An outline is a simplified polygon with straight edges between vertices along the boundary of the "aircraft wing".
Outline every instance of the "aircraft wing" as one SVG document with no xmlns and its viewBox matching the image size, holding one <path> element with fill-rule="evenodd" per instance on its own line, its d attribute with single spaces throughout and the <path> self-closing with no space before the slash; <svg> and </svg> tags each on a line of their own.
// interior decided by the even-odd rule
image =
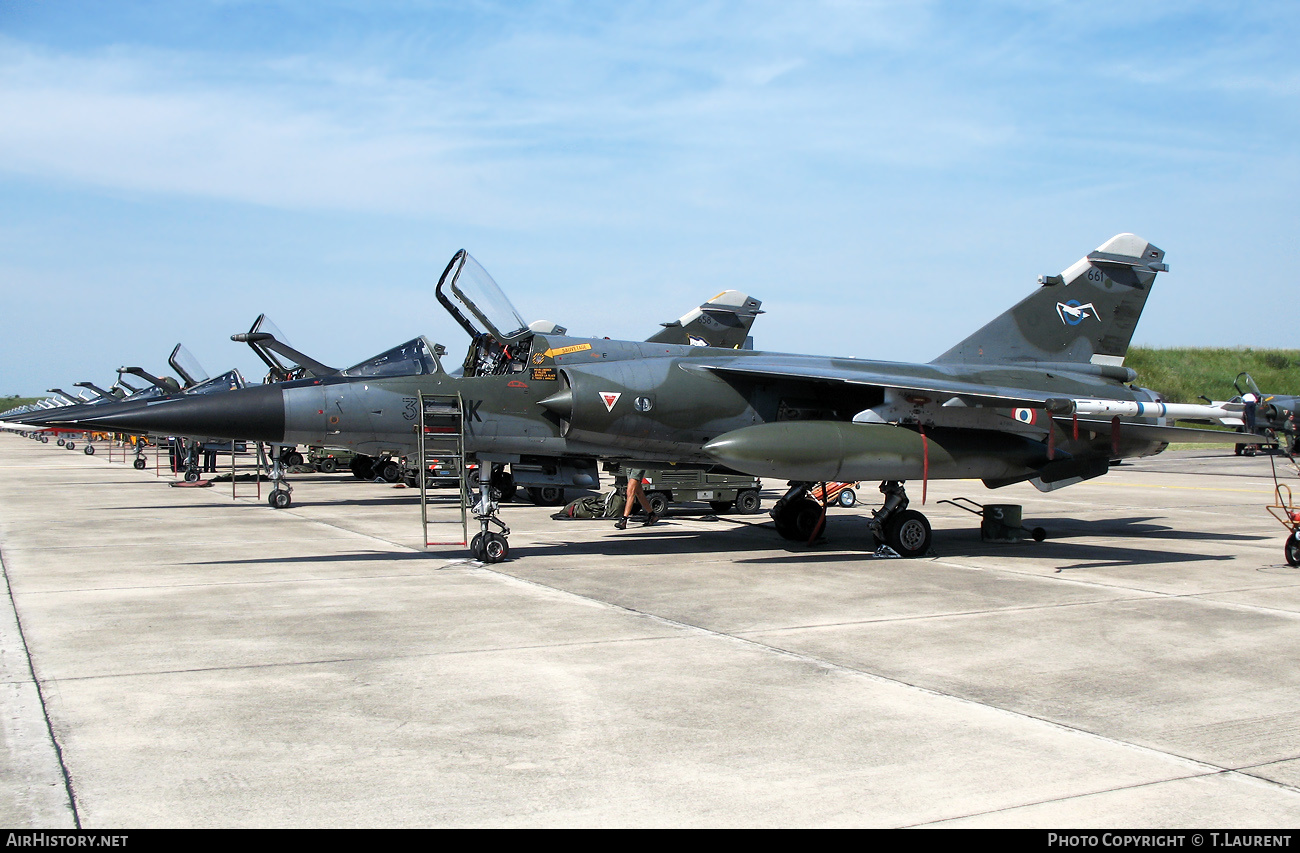
<svg viewBox="0 0 1300 853">
<path fill-rule="evenodd" d="M 1039 391 L 1000 386 L 939 375 L 913 376 L 880 370 L 887 365 L 874 362 L 863 362 L 857 365 L 846 359 L 830 359 L 804 363 L 773 363 L 751 358 L 722 364 L 708 365 L 683 365 L 690 369 L 704 370 L 723 377 L 748 378 L 755 381 L 779 379 L 877 387 L 907 394 L 929 395 L 942 401 L 956 397 L 967 405 L 1041 408 L 1045 401 L 1061 395 Z"/>
</svg>

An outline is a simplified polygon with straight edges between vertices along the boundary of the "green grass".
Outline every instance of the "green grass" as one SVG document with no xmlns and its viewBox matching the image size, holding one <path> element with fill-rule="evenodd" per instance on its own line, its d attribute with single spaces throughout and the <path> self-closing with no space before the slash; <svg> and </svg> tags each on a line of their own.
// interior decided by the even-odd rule
<svg viewBox="0 0 1300 853">
<path fill-rule="evenodd" d="M 12 396 L 0 397 L 0 411 L 5 411 L 19 406 L 32 404 L 43 398 L 30 397 L 21 397 L 13 394 Z"/>
<path fill-rule="evenodd" d="M 1201 394 L 1216 400 L 1228 400 L 1237 395 L 1232 383 L 1239 373 L 1245 371 L 1253 376 L 1261 391 L 1266 394 L 1300 395 L 1300 350 L 1278 350 L 1243 348 L 1189 348 L 1159 349 L 1132 346 L 1124 363 L 1138 372 L 1137 385 L 1159 391 L 1168 402 L 1187 403 L 1203 402 L 1198 398 Z"/>
</svg>

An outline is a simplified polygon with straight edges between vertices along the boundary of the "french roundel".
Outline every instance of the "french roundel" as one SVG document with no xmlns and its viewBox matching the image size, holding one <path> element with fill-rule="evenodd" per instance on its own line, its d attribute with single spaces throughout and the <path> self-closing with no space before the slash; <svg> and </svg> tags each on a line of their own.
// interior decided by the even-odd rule
<svg viewBox="0 0 1300 853">
<path fill-rule="evenodd" d="M 1013 410 L 1013 418 L 1019 422 L 1029 424 L 1034 423 L 1036 415 L 1035 409 L 1018 408 Z"/>
</svg>

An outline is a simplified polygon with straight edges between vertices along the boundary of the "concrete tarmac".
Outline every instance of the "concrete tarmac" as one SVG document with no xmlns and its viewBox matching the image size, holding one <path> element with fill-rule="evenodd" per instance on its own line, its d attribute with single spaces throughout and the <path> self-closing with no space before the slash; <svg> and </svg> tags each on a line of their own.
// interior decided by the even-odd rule
<svg viewBox="0 0 1300 853">
<path fill-rule="evenodd" d="M 707 517 L 707 507 L 676 508 L 655 528 L 550 519 L 554 509 L 507 503 L 511 560 L 484 567 L 459 550 L 423 549 L 417 493 L 337 475 L 298 475 L 289 510 L 230 495 L 230 486 L 183 490 L 120 462 L 0 434 L 0 551 L 8 593 L 0 602 L 3 735 L 0 823 L 13 827 L 749 826 L 1296 827 L 1300 813 L 1300 573 L 1283 560 L 1284 529 L 1263 509 L 1273 499 L 1269 457 L 1239 458 L 1222 449 L 1170 453 L 1118 467 L 1103 478 L 1044 495 L 1023 484 L 991 493 L 976 482 L 932 482 L 923 508 L 919 482 L 908 493 L 935 525 L 933 555 L 919 560 L 876 559 L 863 545 L 875 484 L 864 484 L 859 508 L 834 511 L 825 541 L 809 548 L 780 539 L 766 515 Z M 1048 530 L 1045 543 L 981 543 L 977 517 L 936 501 L 954 497 L 1023 505 L 1026 524 Z M 1295 471 L 1279 464 L 1282 481 L 1300 487 Z"/>
</svg>

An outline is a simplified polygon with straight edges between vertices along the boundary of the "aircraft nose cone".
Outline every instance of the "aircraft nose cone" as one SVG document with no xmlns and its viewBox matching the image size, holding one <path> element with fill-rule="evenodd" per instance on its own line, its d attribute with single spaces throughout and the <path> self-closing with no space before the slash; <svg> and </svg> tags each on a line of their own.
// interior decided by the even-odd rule
<svg viewBox="0 0 1300 853">
<path fill-rule="evenodd" d="M 283 440 L 285 429 L 284 393 L 278 386 L 255 386 L 248 388 L 205 395 L 183 396 L 129 405 L 114 412 L 88 412 L 76 422 L 89 428 L 108 431 L 276 442 Z"/>
</svg>

